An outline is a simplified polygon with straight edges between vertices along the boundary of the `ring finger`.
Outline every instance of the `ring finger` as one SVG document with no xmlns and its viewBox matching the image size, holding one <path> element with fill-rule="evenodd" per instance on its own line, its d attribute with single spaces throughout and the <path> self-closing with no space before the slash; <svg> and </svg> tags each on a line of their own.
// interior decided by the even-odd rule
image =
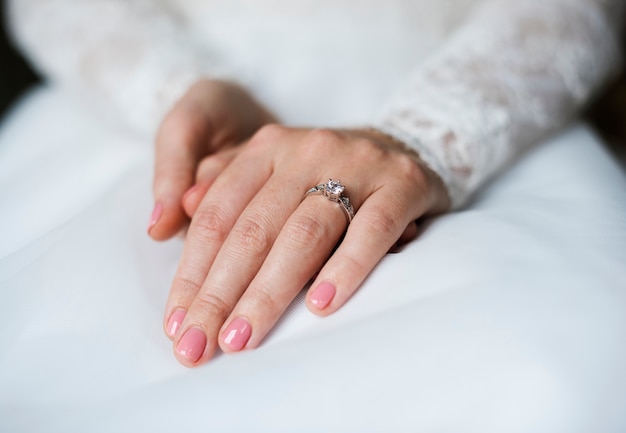
<svg viewBox="0 0 626 433">
<path fill-rule="evenodd" d="M 289 218 L 285 224 L 265 261 L 236 306 L 220 332 L 219 344 L 225 352 L 233 352 L 248 348 L 257 347 L 298 293 L 326 261 L 345 230 L 347 223 L 340 204 L 331 202 L 323 196 L 312 196 L 303 201 Z"/>
</svg>

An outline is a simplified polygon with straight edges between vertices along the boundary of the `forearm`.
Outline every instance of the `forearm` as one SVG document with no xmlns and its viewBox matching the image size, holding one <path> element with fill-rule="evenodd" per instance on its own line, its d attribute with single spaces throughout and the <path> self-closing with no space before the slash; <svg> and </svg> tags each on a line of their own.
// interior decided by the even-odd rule
<svg viewBox="0 0 626 433">
<path fill-rule="evenodd" d="M 418 69 L 405 91 L 391 100 L 376 123 L 377 128 L 410 144 L 446 183 L 454 206 L 461 206 L 475 189 L 527 146 L 568 120 L 618 67 L 620 58 L 618 42 L 624 7 L 624 1 L 558 0 L 527 0 L 507 1 L 497 0 L 485 3 L 449 41 L 439 54 Z"/>
</svg>

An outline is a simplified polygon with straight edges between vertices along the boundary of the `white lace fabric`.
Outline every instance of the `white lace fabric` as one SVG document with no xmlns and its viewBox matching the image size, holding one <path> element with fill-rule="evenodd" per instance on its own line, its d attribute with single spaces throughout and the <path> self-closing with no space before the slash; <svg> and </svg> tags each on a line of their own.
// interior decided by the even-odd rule
<svg viewBox="0 0 626 433">
<path fill-rule="evenodd" d="M 444 180 L 454 208 L 462 206 L 476 189 L 526 147 L 565 123 L 621 64 L 619 42 L 625 2 L 621 0 L 489 0 L 476 2 L 477 6 L 434 56 L 417 66 L 403 91 L 392 97 L 372 124 L 377 128 L 414 148 L 425 162 Z M 214 50 L 191 36 L 173 1 L 159 0 L 11 0 L 8 6 L 15 38 L 36 66 L 46 75 L 59 82 L 83 89 L 123 115 L 132 124 L 146 131 L 155 131 L 159 121 L 190 84 L 202 77 L 231 77 Z M 282 3 L 274 1 L 272 6 L 280 8 Z M 450 2 L 440 1 L 442 8 Z"/>
<path fill-rule="evenodd" d="M 454 208 L 460 207 L 480 185 L 526 147 L 565 123 L 620 64 L 619 27 L 625 2 L 581 0 L 498 0 L 485 3 L 451 39 L 441 51 L 415 73 L 405 91 L 397 95 L 384 110 L 376 124 L 376 128 L 409 144 L 433 170 L 439 174 L 446 185 Z"/>
<path fill-rule="evenodd" d="M 220 65 L 215 63 L 211 54 L 184 31 L 184 23 L 175 11 L 159 0 L 17 0 L 9 3 L 10 25 L 18 42 L 36 67 L 51 79 L 101 101 L 105 107 L 121 112 L 129 124 L 149 134 L 155 131 L 159 120 L 190 85 L 203 76 L 220 76 Z"/>
</svg>

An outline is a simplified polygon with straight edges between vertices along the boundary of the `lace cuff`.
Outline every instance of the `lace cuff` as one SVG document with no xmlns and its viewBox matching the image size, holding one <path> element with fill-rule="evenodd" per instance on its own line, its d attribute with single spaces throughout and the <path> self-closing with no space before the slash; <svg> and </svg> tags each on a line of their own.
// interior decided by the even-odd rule
<svg viewBox="0 0 626 433">
<path fill-rule="evenodd" d="M 417 70 L 406 89 L 391 100 L 374 123 L 375 127 L 413 147 L 446 184 L 454 208 L 461 207 L 479 186 L 525 148 L 549 132 L 563 125 L 620 64 L 619 31 L 620 20 L 612 18 L 623 16 L 624 2 L 620 0 L 497 0 L 484 3 L 458 32 L 448 42 L 440 52 Z"/>
</svg>

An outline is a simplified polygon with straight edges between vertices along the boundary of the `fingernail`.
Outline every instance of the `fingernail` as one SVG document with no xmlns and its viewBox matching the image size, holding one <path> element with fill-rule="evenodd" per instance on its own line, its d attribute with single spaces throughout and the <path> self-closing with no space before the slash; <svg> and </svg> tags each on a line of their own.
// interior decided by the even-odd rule
<svg viewBox="0 0 626 433">
<path fill-rule="evenodd" d="M 182 198 L 182 202 L 184 203 L 191 195 L 195 193 L 198 188 L 198 186 L 200 185 L 196 184 L 186 191 Z"/>
<path fill-rule="evenodd" d="M 186 311 L 182 309 L 176 309 L 171 315 L 167 324 L 166 328 L 166 332 L 169 337 L 174 338 L 182 323 L 186 314 Z"/>
<path fill-rule="evenodd" d="M 330 303 L 334 297 L 336 293 L 336 289 L 334 285 L 328 282 L 322 282 L 312 292 L 309 297 L 311 303 L 317 308 L 321 310 L 327 307 Z"/>
<path fill-rule="evenodd" d="M 148 228 L 148 232 L 150 232 L 151 228 L 158 222 L 162 214 L 163 208 L 162 204 L 159 202 L 157 202 L 152 212 L 150 219 Z"/>
<path fill-rule="evenodd" d="M 239 351 L 246 345 L 251 335 L 251 326 L 248 321 L 242 318 L 238 318 L 233 320 L 221 336 L 225 344 L 233 351 Z"/>
<path fill-rule="evenodd" d="M 200 330 L 196 328 L 191 328 L 185 332 L 185 333 L 179 342 L 176 348 L 177 353 L 188 360 L 190 362 L 195 362 L 199 360 L 205 350 L 207 339 L 204 333 Z"/>
</svg>

